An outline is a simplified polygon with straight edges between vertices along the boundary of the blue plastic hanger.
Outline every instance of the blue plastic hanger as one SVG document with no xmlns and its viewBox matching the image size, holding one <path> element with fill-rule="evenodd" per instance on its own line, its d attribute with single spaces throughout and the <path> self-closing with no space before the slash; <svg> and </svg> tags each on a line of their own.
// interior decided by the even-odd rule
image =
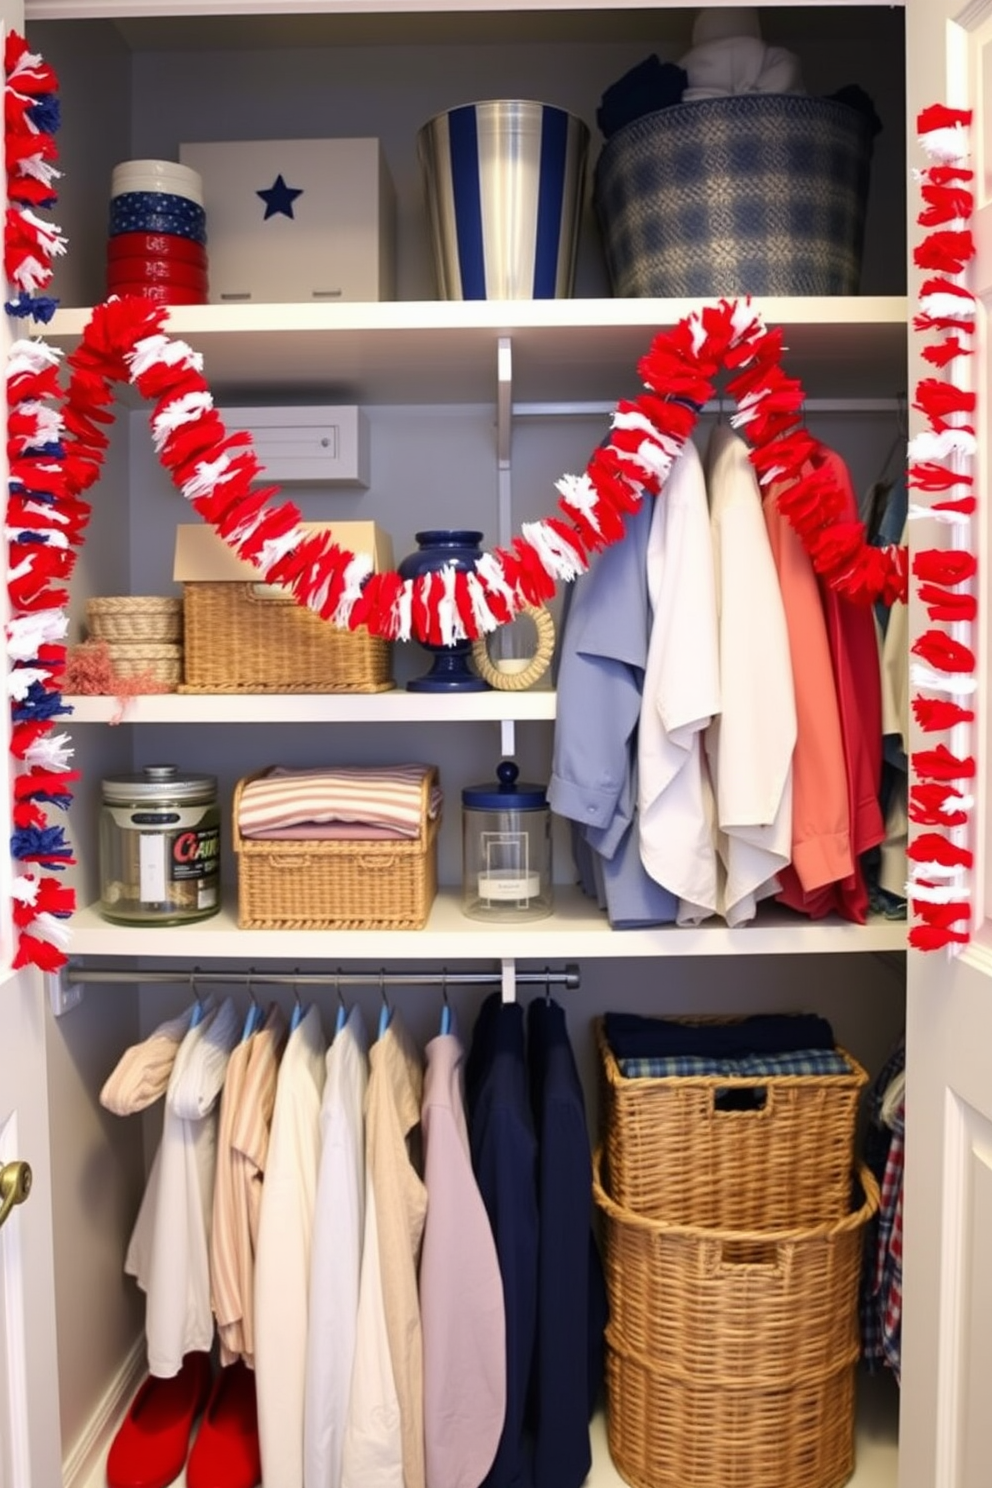
<svg viewBox="0 0 992 1488">
<path fill-rule="evenodd" d="M 378 1031 L 378 1038 L 382 1038 L 387 1030 L 391 1021 L 392 1011 L 386 997 L 384 981 L 384 973 L 380 970 L 380 988 L 382 1003 L 379 1016 Z"/>
<path fill-rule="evenodd" d="M 190 1020 L 190 1028 L 194 1028 L 201 1022 L 206 1010 L 196 986 L 195 975 L 200 970 L 197 966 L 190 974 L 190 985 L 195 999 Z"/>
<path fill-rule="evenodd" d="M 298 987 L 294 980 L 294 986 L 295 1000 L 290 1022 L 290 1033 L 296 1030 L 299 1026 L 308 1009 L 303 1004 L 300 998 Z M 297 976 L 299 973 L 299 968 L 295 969 Z"/>
<path fill-rule="evenodd" d="M 335 975 L 335 981 L 338 1003 L 335 1027 L 335 1035 L 339 1034 L 344 1028 L 347 1022 L 348 1016 L 348 1010 L 344 1002 L 340 986 L 340 968 Z"/>
<path fill-rule="evenodd" d="M 263 1018 L 263 1011 L 254 994 L 252 986 L 252 973 L 249 973 L 247 980 L 247 987 L 250 999 L 242 1034 L 242 1042 L 244 1042 L 254 1034 L 261 1025 Z"/>
<path fill-rule="evenodd" d="M 440 1021 L 440 1035 L 447 1035 L 451 1033 L 452 1020 L 447 990 L 447 971 L 445 967 L 442 973 L 442 1005 Z"/>
</svg>

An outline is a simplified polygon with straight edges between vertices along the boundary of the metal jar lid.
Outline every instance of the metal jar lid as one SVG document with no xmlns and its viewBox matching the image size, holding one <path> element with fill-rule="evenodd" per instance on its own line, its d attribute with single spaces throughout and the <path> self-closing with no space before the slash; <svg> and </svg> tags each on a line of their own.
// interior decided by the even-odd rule
<svg viewBox="0 0 992 1488">
<path fill-rule="evenodd" d="M 538 783 L 518 782 L 519 768 L 513 761 L 504 761 L 496 768 L 497 782 L 465 787 L 462 792 L 463 806 L 473 809 L 490 811 L 513 810 L 542 810 L 547 808 L 546 788 Z"/>
<path fill-rule="evenodd" d="M 176 765 L 150 765 L 141 771 L 105 777 L 102 782 L 103 799 L 108 803 L 125 804 L 136 801 L 171 801 L 181 803 L 211 802 L 217 796 L 217 776 L 181 773 Z"/>
</svg>

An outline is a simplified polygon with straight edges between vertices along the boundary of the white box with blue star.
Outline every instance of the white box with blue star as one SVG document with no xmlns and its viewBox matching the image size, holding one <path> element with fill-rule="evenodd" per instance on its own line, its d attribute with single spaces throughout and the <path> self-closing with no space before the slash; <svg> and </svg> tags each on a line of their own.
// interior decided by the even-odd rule
<svg viewBox="0 0 992 1488">
<path fill-rule="evenodd" d="M 198 171 L 204 180 L 210 303 L 380 301 L 395 298 L 395 194 L 378 138 L 341 139 L 190 143 L 180 145 L 180 162 Z"/>
</svg>

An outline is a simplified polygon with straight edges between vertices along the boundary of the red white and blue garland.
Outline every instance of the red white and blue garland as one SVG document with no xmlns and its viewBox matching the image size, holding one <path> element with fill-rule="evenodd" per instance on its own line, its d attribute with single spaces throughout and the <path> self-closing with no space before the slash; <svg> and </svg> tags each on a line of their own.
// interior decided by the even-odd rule
<svg viewBox="0 0 992 1488">
<path fill-rule="evenodd" d="M 89 515 L 83 494 L 100 476 L 118 382 L 128 382 L 153 405 L 150 420 L 155 449 L 178 489 L 239 557 L 331 624 L 391 639 L 446 644 L 490 633 L 585 570 L 591 554 L 619 540 L 644 494 L 658 495 L 723 372 L 760 483 L 780 487 L 779 503 L 827 585 L 855 603 L 904 601 L 909 587 L 906 548 L 867 545 L 863 524 L 839 519 L 844 497 L 832 478 L 809 461 L 816 444 L 803 425 L 803 388 L 782 369 L 782 331 L 768 328 L 748 298 L 703 306 L 657 337 L 638 367 L 646 392 L 614 410 L 610 440 L 594 453 L 582 475 L 561 477 L 557 514 L 524 525 L 509 548 L 484 553 L 468 573 L 452 570 L 404 580 L 397 572 L 372 573 L 370 560 L 340 547 L 329 533 L 308 535 L 293 504 L 273 501 L 277 488 L 253 485 L 261 470 L 247 432 L 228 433 L 213 403 L 200 354 L 165 333 L 168 309 L 141 299 L 112 297 L 97 307 L 68 361 L 70 378 L 62 392 L 58 353 L 38 338 L 14 342 L 8 362 L 8 589 L 11 611 L 7 632 L 15 757 L 13 857 L 30 866 L 15 880 L 16 963 L 55 967 L 63 962 L 73 895 L 51 874 L 73 860 L 60 826 L 47 823 L 46 806 L 68 806 L 71 748 L 53 721 L 65 711 L 58 684 L 65 663 L 66 589 Z M 52 70 L 11 32 L 5 54 L 8 193 L 5 252 L 10 314 L 47 322 L 55 304 L 40 294 L 52 280 L 52 259 L 66 249 L 61 231 L 36 215 L 55 203 L 57 88 Z M 965 516 L 961 460 L 971 454 L 960 418 L 969 398 L 941 379 L 926 379 L 917 398 L 930 420 L 934 443 L 911 451 L 910 483 L 941 494 L 927 513 Z M 965 265 L 952 257 L 925 291 L 917 324 L 941 336 L 925 354 L 937 365 L 968 351 L 960 336 L 972 327 L 975 307 L 956 277 Z M 944 886 L 929 857 L 914 875 L 914 913 L 928 903 L 927 936 L 958 938 Z M 946 163 L 923 174 L 928 213 L 944 212 L 967 197 L 959 168 Z M 939 643 L 922 637 L 913 649 L 940 679 L 954 673 L 956 690 L 968 653 L 948 634 Z M 926 554 L 917 555 L 917 577 L 941 590 L 937 613 L 970 601 L 943 568 L 924 578 Z M 931 250 L 952 254 L 966 245 L 955 215 L 933 238 Z M 936 728 L 947 709 L 923 697 L 913 700 L 920 726 Z M 949 787 L 931 825 L 956 826 L 954 793 Z M 931 777 L 911 787 L 911 812 L 921 811 Z M 929 752 L 916 752 L 912 769 L 925 776 Z M 937 746 L 933 768 L 950 768 Z"/>
<path fill-rule="evenodd" d="M 977 684 L 973 641 L 978 610 L 973 581 L 978 568 L 971 533 L 977 505 L 973 469 L 976 451 L 975 394 L 968 385 L 977 307 L 966 277 L 976 249 L 970 225 L 974 208 L 973 171 L 968 164 L 971 112 L 935 105 L 921 112 L 917 122 L 919 142 L 931 163 L 915 172 L 922 203 L 917 222 L 926 232 L 914 250 L 914 263 L 923 275 L 914 329 L 926 338 L 921 355 L 940 375 L 921 378 L 913 404 L 928 424 L 909 444 L 908 484 L 915 497 L 909 517 L 951 532 L 949 545 L 916 550 L 912 565 L 916 596 L 930 623 L 911 643 L 912 710 L 918 730 L 937 741 L 910 753 L 909 817 L 916 830 L 910 845 L 907 891 L 914 922 L 909 931 L 910 945 L 926 951 L 961 945 L 970 940 L 973 852 L 968 841 L 974 803 L 971 786 L 977 770 L 971 740 L 975 714 L 971 705 Z"/>
</svg>

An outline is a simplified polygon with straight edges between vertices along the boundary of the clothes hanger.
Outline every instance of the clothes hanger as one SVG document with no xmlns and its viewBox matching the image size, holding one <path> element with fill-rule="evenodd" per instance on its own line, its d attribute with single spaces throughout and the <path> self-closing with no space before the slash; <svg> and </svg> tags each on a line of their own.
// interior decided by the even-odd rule
<svg viewBox="0 0 992 1488">
<path fill-rule="evenodd" d="M 550 968 L 546 964 L 545 971 L 545 993 L 544 998 L 546 1007 L 551 1007 L 550 976 Z"/>
<path fill-rule="evenodd" d="M 380 983 L 381 1005 L 378 1027 L 378 1038 L 382 1038 L 390 1025 L 392 1013 L 385 993 L 384 972 L 380 969 Z"/>
<path fill-rule="evenodd" d="M 348 1018 L 348 1010 L 346 1006 L 342 995 L 340 983 L 340 968 L 338 968 L 335 975 L 335 985 L 338 1005 L 337 1009 L 335 1029 L 335 1035 L 341 1032 L 345 1026 Z"/>
<path fill-rule="evenodd" d="M 246 1041 L 257 1031 L 263 1020 L 263 1010 L 255 995 L 252 983 L 254 972 L 252 967 L 247 976 L 247 988 L 250 1000 L 242 1035 L 242 1042 Z"/>
<path fill-rule="evenodd" d="M 195 1028 L 202 1020 L 207 1009 L 200 996 L 195 980 L 196 973 L 200 970 L 195 966 L 190 973 L 190 988 L 195 1000 L 192 1011 L 190 1023 L 190 1029 Z"/>
<path fill-rule="evenodd" d="M 301 1000 L 297 983 L 294 980 L 294 997 L 295 999 L 290 1024 L 290 1033 L 294 1032 L 299 1026 L 307 1010 L 305 1009 Z M 294 968 L 294 974 L 299 975 L 298 968 Z"/>
<path fill-rule="evenodd" d="M 442 972 L 442 1005 L 440 1021 L 440 1035 L 447 1035 L 451 1033 L 452 1022 L 450 1005 L 448 1001 L 447 978 L 447 971 L 446 966 Z"/>
</svg>

